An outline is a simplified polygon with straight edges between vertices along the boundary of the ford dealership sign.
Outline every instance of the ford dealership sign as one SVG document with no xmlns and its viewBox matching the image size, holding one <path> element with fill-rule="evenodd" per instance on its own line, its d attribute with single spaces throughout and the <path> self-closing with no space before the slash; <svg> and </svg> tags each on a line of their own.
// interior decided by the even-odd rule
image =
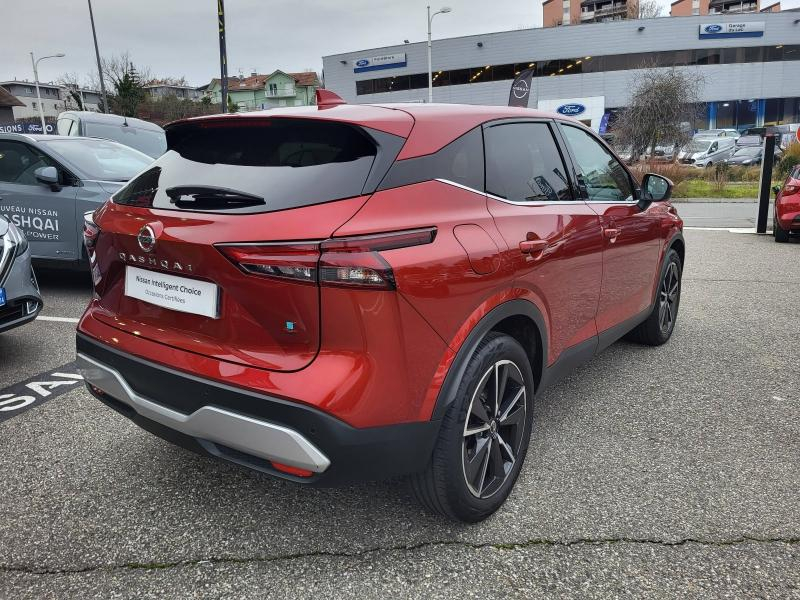
<svg viewBox="0 0 800 600">
<path fill-rule="evenodd" d="M 726 23 L 708 23 L 699 25 L 699 38 L 704 39 L 730 38 L 737 37 L 763 37 L 765 29 L 765 21 L 748 21 L 750 22 Z"/>
<path fill-rule="evenodd" d="M 585 112 L 586 108 L 583 104 L 577 103 L 570 103 L 561 105 L 556 108 L 556 112 L 562 115 L 569 116 L 577 116 Z"/>
<path fill-rule="evenodd" d="M 357 73 L 394 68 L 399 68 L 407 66 L 407 58 L 405 53 L 399 53 L 358 59 L 354 61 L 353 73 Z"/>
</svg>

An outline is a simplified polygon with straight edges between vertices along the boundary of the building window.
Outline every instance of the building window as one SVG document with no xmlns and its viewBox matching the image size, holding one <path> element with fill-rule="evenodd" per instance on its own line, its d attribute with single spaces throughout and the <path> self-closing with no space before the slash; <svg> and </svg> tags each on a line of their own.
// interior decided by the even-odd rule
<svg viewBox="0 0 800 600">
<path fill-rule="evenodd" d="M 434 87 L 475 83 L 486 81 L 500 81 L 509 80 L 524 69 L 533 68 L 535 77 L 568 75 L 583 73 L 595 73 L 636 69 L 646 62 L 652 62 L 661 67 L 769 62 L 800 60 L 800 45 L 782 45 L 778 46 L 681 50 L 596 56 L 589 56 L 547 60 L 537 62 L 494 65 L 478 65 L 473 67 L 432 73 Z M 408 89 L 421 89 L 427 87 L 427 72 L 408 75 L 356 81 L 356 95 L 363 95 Z"/>
<path fill-rule="evenodd" d="M 32 107 L 33 109 L 37 109 L 37 102 L 33 101 L 35 102 L 32 102 Z"/>
<path fill-rule="evenodd" d="M 272 97 L 273 96 L 277 95 L 278 91 L 277 84 L 275 83 L 270 83 L 269 86 L 269 93 Z"/>
</svg>

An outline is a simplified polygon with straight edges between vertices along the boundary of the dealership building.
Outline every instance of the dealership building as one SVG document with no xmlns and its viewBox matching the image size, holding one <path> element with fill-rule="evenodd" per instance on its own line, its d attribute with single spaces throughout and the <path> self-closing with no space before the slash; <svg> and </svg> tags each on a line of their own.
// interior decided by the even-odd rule
<svg viewBox="0 0 800 600">
<path fill-rule="evenodd" d="M 501 32 L 437 40 L 433 40 L 433 102 L 506 105 L 514 76 L 525 69 L 535 69 L 527 106 L 573 115 L 602 133 L 614 111 L 627 105 L 634 70 L 645 64 L 691 70 L 701 75 L 702 118 L 695 124 L 696 128 L 739 128 L 800 122 L 800 12 L 787 11 L 776 13 L 731 14 L 628 20 Z M 427 48 L 425 41 L 356 51 L 323 57 L 324 85 L 350 103 L 425 102 L 428 97 Z"/>
</svg>

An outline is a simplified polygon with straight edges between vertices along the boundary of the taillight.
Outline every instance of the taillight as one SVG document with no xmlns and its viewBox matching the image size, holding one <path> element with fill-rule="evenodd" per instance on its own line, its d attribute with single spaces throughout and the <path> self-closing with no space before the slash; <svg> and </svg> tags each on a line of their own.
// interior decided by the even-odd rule
<svg viewBox="0 0 800 600">
<path fill-rule="evenodd" d="M 782 192 L 783 195 L 791 195 L 797 193 L 800 189 L 800 184 L 797 180 L 793 180 L 790 182 L 787 181 L 783 187 Z"/>
<path fill-rule="evenodd" d="M 246 273 L 315 284 L 317 280 L 317 265 L 319 258 L 319 245 L 315 243 L 257 243 L 253 244 L 227 244 L 217 246 L 220 251 L 232 262 Z"/>
<path fill-rule="evenodd" d="M 237 267 L 248 274 L 327 286 L 391 290 L 396 288 L 393 271 L 388 263 L 378 252 L 431 243 L 435 239 L 436 231 L 435 227 L 413 230 L 349 237 L 333 238 L 317 243 L 302 242 L 278 243 L 243 243 L 221 244 L 216 247 Z"/>
<path fill-rule="evenodd" d="M 83 242 L 91 259 L 92 254 L 101 230 L 94 221 L 93 216 L 93 212 L 92 211 L 84 213 L 83 231 Z"/>
<path fill-rule="evenodd" d="M 332 286 L 357 287 L 375 289 L 395 289 L 396 285 L 392 268 L 378 252 L 432 243 L 436 233 L 435 227 L 415 230 L 329 239 L 322 243 L 322 255 L 320 261 L 320 285 Z"/>
</svg>

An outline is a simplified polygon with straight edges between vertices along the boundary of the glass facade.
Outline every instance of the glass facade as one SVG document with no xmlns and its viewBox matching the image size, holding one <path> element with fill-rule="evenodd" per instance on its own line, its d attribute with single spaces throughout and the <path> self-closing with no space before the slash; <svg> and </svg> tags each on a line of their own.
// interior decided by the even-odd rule
<svg viewBox="0 0 800 600">
<path fill-rule="evenodd" d="M 433 83 L 435 87 L 466 84 L 482 82 L 511 80 L 524 69 L 535 68 L 534 77 L 556 76 L 583 73 L 592 73 L 636 69 L 643 66 L 659 67 L 766 62 L 790 60 L 800 60 L 800 45 L 777 45 L 752 47 L 681 50 L 656 52 L 574 57 L 534 62 L 493 65 L 480 65 L 468 68 L 433 72 Z M 427 73 L 421 73 L 356 81 L 356 94 L 361 95 L 413 89 L 423 89 L 427 87 Z"/>
</svg>

